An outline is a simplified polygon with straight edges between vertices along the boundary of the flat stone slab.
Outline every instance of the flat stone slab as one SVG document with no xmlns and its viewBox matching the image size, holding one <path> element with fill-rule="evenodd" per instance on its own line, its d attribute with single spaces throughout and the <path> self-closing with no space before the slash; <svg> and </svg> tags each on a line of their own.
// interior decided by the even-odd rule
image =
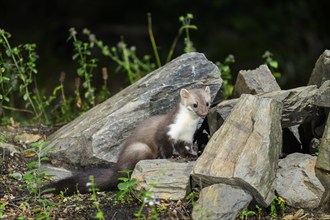
<svg viewBox="0 0 330 220">
<path fill-rule="evenodd" d="M 145 160 L 138 162 L 131 177 L 137 179 L 137 190 L 151 190 L 153 195 L 155 199 L 176 200 L 184 199 L 186 196 L 186 194 L 190 192 L 190 174 L 192 170 L 194 162 L 176 162 L 171 160 L 163 159 L 157 159 L 153 160 Z"/>
</svg>

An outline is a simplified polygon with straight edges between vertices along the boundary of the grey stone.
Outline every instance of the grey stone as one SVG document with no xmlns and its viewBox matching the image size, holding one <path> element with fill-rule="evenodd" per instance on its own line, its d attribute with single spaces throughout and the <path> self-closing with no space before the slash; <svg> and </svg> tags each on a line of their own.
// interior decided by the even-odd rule
<svg viewBox="0 0 330 220">
<path fill-rule="evenodd" d="M 328 80 L 324 82 L 319 89 L 317 95 L 316 95 L 314 100 L 315 105 L 322 107 L 330 107 L 330 80 Z"/>
<path fill-rule="evenodd" d="M 269 98 L 263 98 L 250 95 L 242 95 L 235 107 L 220 129 L 212 136 L 204 151 L 197 161 L 193 169 L 192 177 L 196 185 L 202 183 L 202 187 L 218 183 L 223 183 L 237 185 L 251 193 L 261 205 L 267 207 L 273 199 L 274 195 L 274 181 L 277 167 L 277 163 L 282 147 L 282 131 L 280 121 L 282 107 L 281 103 Z"/>
<path fill-rule="evenodd" d="M 14 145 L 9 143 L 1 142 L 0 140 L 0 150 L 5 154 L 11 154 L 9 155 L 14 156 L 14 154 L 19 154 L 20 152 L 17 146 Z"/>
<path fill-rule="evenodd" d="M 243 70 L 239 71 L 235 85 L 233 95 L 233 97 L 238 97 L 242 94 L 258 94 L 267 93 L 269 92 L 281 90 L 281 89 L 276 81 L 275 77 L 274 77 L 266 64 L 262 64 L 264 65 L 261 65 L 257 68 L 253 70 Z"/>
<path fill-rule="evenodd" d="M 309 80 L 308 85 L 317 85 L 317 87 L 320 87 L 326 80 L 330 80 L 330 50 L 325 50 L 320 56 L 317 61 L 311 75 Z"/>
<path fill-rule="evenodd" d="M 155 199 L 176 200 L 184 199 L 186 196 L 186 194 L 190 192 L 190 175 L 194 162 L 176 162 L 165 159 L 156 159 L 154 160 L 145 160 L 138 162 L 131 177 L 137 179 L 137 185 L 136 189 L 145 191 L 150 189 Z"/>
<path fill-rule="evenodd" d="M 316 117 L 317 113 L 317 107 L 314 103 L 318 90 L 315 86 L 308 86 L 306 87 L 299 87 L 294 89 L 277 91 L 272 92 L 259 95 L 258 96 L 266 98 L 272 98 L 278 101 L 283 103 L 283 108 L 281 120 L 282 127 L 284 128 L 302 124 L 310 121 Z M 213 132 L 214 132 L 219 128 L 229 115 L 233 108 L 237 104 L 238 99 L 233 99 L 231 100 L 227 100 L 220 103 L 216 106 L 210 109 L 210 113 L 208 117 L 208 121 Z"/>
<path fill-rule="evenodd" d="M 207 60 L 203 54 L 197 53 L 189 53 L 181 56 L 144 77 L 137 82 L 118 93 L 104 102 L 98 105 L 66 125 L 53 134 L 48 139 L 49 143 L 48 147 L 54 150 L 49 154 L 52 164 L 58 166 L 75 167 L 88 166 L 105 163 L 106 164 L 116 162 L 121 144 L 138 122 L 153 115 L 167 112 L 176 105 L 179 95 L 180 88 L 190 88 L 210 86 L 213 98 L 223 83 L 217 66 Z"/>
<path fill-rule="evenodd" d="M 293 207 L 300 208 L 316 208 L 320 205 L 321 199 L 325 190 L 323 186 L 316 176 L 314 169 L 316 161 L 316 157 L 306 154 L 297 153 L 293 153 L 288 155 L 287 157 L 279 161 L 279 168 L 276 177 L 276 190 L 279 196 L 280 196 L 285 200 L 287 204 Z"/>
<path fill-rule="evenodd" d="M 317 160 L 316 167 L 330 173 L 330 117 L 328 116 L 327 122 L 324 131 L 319 149 L 319 154 Z"/>
<path fill-rule="evenodd" d="M 212 135 L 219 129 L 224 122 L 227 117 L 229 116 L 232 111 L 238 100 L 239 99 L 229 99 L 231 100 L 226 100 L 222 102 L 220 102 L 217 106 L 210 109 L 209 112 L 207 119 L 208 117 L 208 123 L 211 136 Z"/>
<path fill-rule="evenodd" d="M 220 220 L 230 220 L 235 219 L 240 214 L 242 210 L 246 208 L 252 200 L 252 196 L 247 192 L 237 187 L 232 186 L 224 184 L 215 184 L 208 187 L 203 188 L 196 203 L 193 208 L 192 215 L 193 220 Z"/>
<path fill-rule="evenodd" d="M 42 172 L 52 177 L 52 181 L 57 181 L 65 178 L 70 177 L 74 174 L 69 170 L 62 168 L 55 167 L 50 165 L 46 165 L 42 164 L 40 169 L 41 169 Z"/>
<path fill-rule="evenodd" d="M 325 192 L 322 198 L 321 205 L 322 203 L 323 209 L 330 211 L 330 158 L 330 117 L 328 116 L 327 122 L 324 131 L 319 148 L 319 154 L 317 158 L 315 171 L 317 177 L 325 188 Z"/>
</svg>

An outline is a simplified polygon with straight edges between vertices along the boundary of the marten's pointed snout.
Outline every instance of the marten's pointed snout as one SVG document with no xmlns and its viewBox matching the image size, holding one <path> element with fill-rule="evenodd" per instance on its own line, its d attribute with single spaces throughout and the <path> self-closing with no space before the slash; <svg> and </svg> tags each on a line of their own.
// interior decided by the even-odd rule
<svg viewBox="0 0 330 220">
<path fill-rule="evenodd" d="M 206 117 L 208 113 L 208 111 L 206 109 L 205 111 L 202 111 L 198 114 L 202 117 Z"/>
</svg>

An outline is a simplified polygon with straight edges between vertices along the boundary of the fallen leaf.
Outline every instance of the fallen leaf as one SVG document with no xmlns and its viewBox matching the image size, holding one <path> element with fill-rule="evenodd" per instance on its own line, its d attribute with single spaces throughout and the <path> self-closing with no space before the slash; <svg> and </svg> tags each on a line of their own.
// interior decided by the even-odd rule
<svg viewBox="0 0 330 220">
<path fill-rule="evenodd" d="M 33 157 L 37 154 L 35 152 L 29 151 L 25 153 L 24 152 L 24 157 L 29 158 Z"/>
<path fill-rule="evenodd" d="M 301 209 L 297 210 L 297 211 L 294 215 L 295 218 L 297 219 L 303 216 L 304 214 L 304 210 L 302 209 Z"/>
<path fill-rule="evenodd" d="M 296 219 L 293 215 L 289 214 L 291 215 L 287 215 L 283 217 L 282 216 L 282 220 L 296 220 Z"/>
<path fill-rule="evenodd" d="M 29 144 L 39 141 L 42 137 L 43 136 L 31 134 L 25 133 L 21 133 L 23 134 L 16 135 L 14 138 L 15 142 L 21 144 Z"/>
</svg>

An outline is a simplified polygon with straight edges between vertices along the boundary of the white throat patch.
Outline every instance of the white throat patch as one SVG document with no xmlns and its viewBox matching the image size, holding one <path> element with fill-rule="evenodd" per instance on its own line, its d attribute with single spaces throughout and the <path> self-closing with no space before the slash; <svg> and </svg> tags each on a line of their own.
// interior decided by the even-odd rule
<svg viewBox="0 0 330 220">
<path fill-rule="evenodd" d="M 175 115 L 174 123 L 170 125 L 169 126 L 169 130 L 167 134 L 175 141 L 183 141 L 188 143 L 192 143 L 193 141 L 193 136 L 196 130 L 198 123 L 200 119 L 194 112 L 190 110 L 186 107 L 181 104 L 180 105 L 179 110 L 176 116 Z"/>
</svg>

